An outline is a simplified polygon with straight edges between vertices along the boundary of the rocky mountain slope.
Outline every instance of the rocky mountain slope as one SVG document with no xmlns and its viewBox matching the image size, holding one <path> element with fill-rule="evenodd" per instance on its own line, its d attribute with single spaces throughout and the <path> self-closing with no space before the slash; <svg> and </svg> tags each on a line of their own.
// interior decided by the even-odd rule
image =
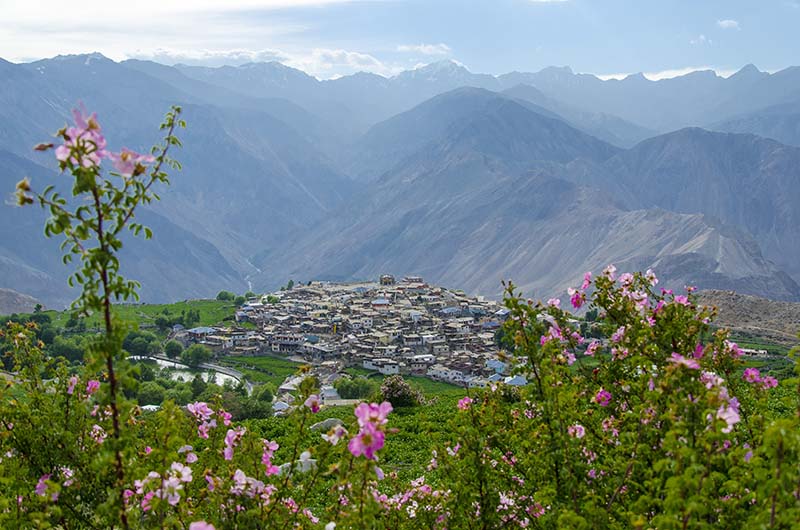
<svg viewBox="0 0 800 530">
<path fill-rule="evenodd" d="M 10 289 L 0 288 L 0 315 L 9 315 L 15 313 L 29 313 L 33 311 L 36 305 L 40 303 L 37 299 Z"/>
<path fill-rule="evenodd" d="M 727 327 L 737 332 L 741 332 L 767 338 L 781 344 L 792 347 L 798 344 L 799 340 L 797 334 L 800 329 L 800 303 L 777 301 L 730 291 L 709 290 L 698 293 L 699 302 L 705 305 L 716 307 L 718 311 L 718 316 L 715 322 L 716 325 Z"/>
<path fill-rule="evenodd" d="M 498 295 L 502 278 L 512 278 L 523 287 L 545 295 L 561 293 L 586 270 L 596 270 L 611 262 L 632 270 L 656 266 L 672 285 L 700 284 L 768 294 L 775 298 L 798 299 L 800 290 L 795 282 L 763 258 L 758 247 L 743 233 L 698 214 L 678 214 L 662 209 L 626 208 L 624 201 L 599 186 L 578 185 L 548 175 L 567 172 L 575 159 L 601 166 L 625 154 L 557 120 L 521 108 L 517 102 L 481 89 L 460 89 L 438 97 L 376 127 L 365 138 L 365 165 L 376 163 L 371 174 L 382 175 L 334 219 L 293 244 L 290 249 L 266 257 L 263 269 L 298 278 L 367 278 L 385 271 L 422 274 L 437 283 L 456 284 L 478 293 Z M 414 136 L 415 142 L 403 145 L 403 153 L 379 151 L 380 146 L 395 147 L 397 138 Z"/>
</svg>

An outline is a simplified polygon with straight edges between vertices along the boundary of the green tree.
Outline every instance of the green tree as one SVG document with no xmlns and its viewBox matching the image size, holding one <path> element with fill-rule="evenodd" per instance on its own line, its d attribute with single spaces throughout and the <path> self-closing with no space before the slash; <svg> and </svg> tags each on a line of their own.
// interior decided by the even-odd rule
<svg viewBox="0 0 800 530">
<path fill-rule="evenodd" d="M 270 385 L 264 384 L 257 387 L 253 390 L 253 396 L 254 398 L 264 402 L 271 403 L 274 397 L 273 390 Z"/>
<path fill-rule="evenodd" d="M 352 378 L 340 378 L 333 384 L 342 399 L 362 399 L 370 397 L 376 393 L 378 389 L 378 384 L 374 381 L 362 376 Z"/>
<path fill-rule="evenodd" d="M 155 381 L 147 381 L 140 384 L 138 395 L 138 401 L 140 405 L 159 405 L 164 401 L 165 395 L 165 389 Z"/>
<path fill-rule="evenodd" d="M 142 337 L 136 337 L 131 341 L 129 346 L 128 351 L 131 355 L 138 356 L 147 356 L 150 351 L 150 342 L 146 338 Z"/>
<path fill-rule="evenodd" d="M 79 362 L 83 360 L 84 354 L 84 350 L 83 346 L 78 339 L 60 336 L 56 336 L 49 348 L 50 355 L 54 357 L 63 357 L 71 362 Z"/>
<path fill-rule="evenodd" d="M 217 301 L 232 301 L 234 300 L 236 295 L 232 292 L 223 290 L 218 293 L 216 297 Z"/>
<path fill-rule="evenodd" d="M 139 381 L 154 381 L 156 377 L 155 370 L 149 363 L 143 362 L 138 364 L 140 370 Z"/>
<path fill-rule="evenodd" d="M 246 298 L 243 296 L 237 296 L 234 300 L 235 305 L 237 306 L 241 306 L 246 302 Z"/>
<path fill-rule="evenodd" d="M 180 357 L 184 349 L 181 343 L 175 340 L 169 340 L 164 347 L 164 351 L 167 356 L 171 359 L 176 359 Z"/>
<path fill-rule="evenodd" d="M 181 355 L 181 361 L 190 366 L 197 366 L 212 359 L 212 353 L 206 346 L 199 344 L 193 344 L 183 351 Z"/>
<path fill-rule="evenodd" d="M 192 397 L 196 399 L 204 393 L 207 389 L 208 385 L 200 374 L 196 374 L 193 379 L 191 383 L 191 393 Z"/>
<path fill-rule="evenodd" d="M 243 295 L 248 299 L 256 298 L 257 297 L 256 293 L 255 293 L 251 291 L 248 291 Z"/>
</svg>

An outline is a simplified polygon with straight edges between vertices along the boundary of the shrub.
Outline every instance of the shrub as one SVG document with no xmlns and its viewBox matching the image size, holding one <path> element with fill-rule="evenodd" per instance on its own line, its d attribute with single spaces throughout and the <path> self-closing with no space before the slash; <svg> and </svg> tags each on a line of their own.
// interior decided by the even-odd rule
<svg viewBox="0 0 800 530">
<path fill-rule="evenodd" d="M 395 407 L 404 407 L 420 405 L 423 401 L 423 398 L 420 392 L 412 387 L 400 374 L 385 378 L 380 388 L 381 399 L 390 402 Z"/>
</svg>

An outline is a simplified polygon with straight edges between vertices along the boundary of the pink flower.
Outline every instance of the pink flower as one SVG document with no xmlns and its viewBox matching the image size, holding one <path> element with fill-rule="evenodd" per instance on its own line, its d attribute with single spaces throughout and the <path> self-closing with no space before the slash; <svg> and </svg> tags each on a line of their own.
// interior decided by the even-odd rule
<svg viewBox="0 0 800 530">
<path fill-rule="evenodd" d="M 304 405 L 312 411 L 312 413 L 317 413 L 320 409 L 320 403 L 319 396 L 315 394 L 311 394 L 306 400 Z"/>
<path fill-rule="evenodd" d="M 547 304 L 548 306 L 557 308 L 559 307 L 561 302 L 560 299 L 556 298 L 552 298 L 548 299 Z"/>
<path fill-rule="evenodd" d="M 711 372 L 703 371 L 699 379 L 706 387 L 708 389 L 720 386 L 725 381 L 715 373 Z"/>
<path fill-rule="evenodd" d="M 609 279 L 609 280 L 614 281 L 615 279 L 615 274 L 617 270 L 615 266 L 613 264 L 609 264 L 603 271 L 603 275 Z"/>
<path fill-rule="evenodd" d="M 46 495 L 48 487 L 46 481 L 50 479 L 51 475 L 49 474 L 45 474 L 40 477 L 35 487 L 35 491 L 36 495 L 42 496 Z"/>
<path fill-rule="evenodd" d="M 196 419 L 205 421 L 212 417 L 215 412 L 204 402 L 195 402 L 197 403 L 187 404 L 187 409 Z"/>
<path fill-rule="evenodd" d="M 107 434 L 101 426 L 94 424 L 91 430 L 90 435 L 94 440 L 98 444 L 102 444 L 106 438 Z"/>
<path fill-rule="evenodd" d="M 771 376 L 766 376 L 762 378 L 761 383 L 763 389 L 767 389 L 776 387 L 778 384 L 778 380 L 775 378 Z"/>
<path fill-rule="evenodd" d="M 703 345 L 698 343 L 694 351 L 693 355 L 695 359 L 701 359 L 704 355 L 704 349 Z"/>
<path fill-rule="evenodd" d="M 155 158 L 151 155 L 146 155 L 137 153 L 124 147 L 119 154 L 109 152 L 108 156 L 111 160 L 114 166 L 121 175 L 129 177 L 130 176 L 140 174 L 145 171 L 144 164 L 154 162 Z"/>
<path fill-rule="evenodd" d="M 152 451 L 152 448 L 149 446 L 145 446 L 144 450 L 145 454 L 145 455 L 149 455 Z"/>
<path fill-rule="evenodd" d="M 726 427 L 721 430 L 724 433 L 730 433 L 735 425 L 740 421 L 740 416 L 738 412 L 738 400 L 735 398 L 731 398 L 730 402 L 726 405 L 720 406 L 716 414 L 716 419 L 721 419 L 727 423 Z"/>
<path fill-rule="evenodd" d="M 231 420 L 232 416 L 231 414 L 223 410 L 218 410 L 218 414 L 221 418 L 224 426 L 228 426 L 231 424 Z"/>
<path fill-rule="evenodd" d="M 586 290 L 589 286 L 591 284 L 592 278 L 592 273 L 587 271 L 584 275 L 583 280 L 581 287 L 582 290 Z"/>
<path fill-rule="evenodd" d="M 233 456 L 233 449 L 236 447 L 246 431 L 245 427 L 238 427 L 235 429 L 229 429 L 226 434 L 224 442 L 226 447 L 223 452 L 224 460 L 232 460 Z"/>
<path fill-rule="evenodd" d="M 74 391 L 74 389 L 77 384 L 79 380 L 78 377 L 74 375 L 70 377 L 68 384 L 67 391 L 68 395 L 72 395 Z"/>
<path fill-rule="evenodd" d="M 99 389 L 100 385 L 99 381 L 95 380 L 90 380 L 87 382 L 86 391 L 87 395 L 91 395 L 93 394 Z"/>
<path fill-rule="evenodd" d="M 678 295 L 674 296 L 674 303 L 681 305 L 688 306 L 690 305 L 690 303 L 687 296 L 685 295 Z"/>
<path fill-rule="evenodd" d="M 596 339 L 593 339 L 588 345 L 586 350 L 585 355 L 591 356 L 595 355 L 600 346 L 600 341 Z"/>
<path fill-rule="evenodd" d="M 268 476 L 278 474 L 280 470 L 271 461 L 275 451 L 280 447 L 275 441 L 262 440 L 263 446 L 264 446 L 262 456 L 262 463 L 265 467 L 265 474 Z"/>
<path fill-rule="evenodd" d="M 347 436 L 348 432 L 342 425 L 336 425 L 329 433 L 321 435 L 323 436 L 321 437 L 332 445 L 337 445 L 340 440 L 346 436 Z"/>
<path fill-rule="evenodd" d="M 465 396 L 465 397 L 460 400 L 459 400 L 457 405 L 460 410 L 468 410 L 473 402 L 473 399 L 468 396 Z"/>
<path fill-rule="evenodd" d="M 381 431 L 372 423 L 368 422 L 362 428 L 358 435 L 350 440 L 348 444 L 349 451 L 355 456 L 359 456 L 364 455 L 367 459 L 376 460 L 375 452 L 379 450 L 384 446 L 385 434 Z"/>
<path fill-rule="evenodd" d="M 192 481 L 192 471 L 190 467 L 183 464 L 179 462 L 173 462 L 171 466 L 171 470 L 176 478 L 180 479 L 180 482 L 185 482 L 187 483 Z"/>
<path fill-rule="evenodd" d="M 696 360 L 692 359 L 688 359 L 681 355 L 675 352 L 673 352 L 671 356 L 667 361 L 674 364 L 686 366 L 687 368 L 696 370 L 700 369 L 700 365 Z"/>
<path fill-rule="evenodd" d="M 189 530 L 215 530 L 215 527 L 211 524 L 204 521 L 196 521 L 189 524 Z"/>
<path fill-rule="evenodd" d="M 613 333 L 611 337 L 611 341 L 615 343 L 620 343 L 624 338 L 626 330 L 626 326 L 621 326 Z"/>
<path fill-rule="evenodd" d="M 749 383 L 756 383 L 761 381 L 761 377 L 760 372 L 757 368 L 748 368 L 744 370 L 743 377 L 744 380 Z"/>
<path fill-rule="evenodd" d="M 155 495 L 155 492 L 151 491 L 146 493 L 141 501 L 140 505 L 143 511 L 149 511 L 153 508 L 150 503 L 152 499 Z"/>
<path fill-rule="evenodd" d="M 645 274 L 645 278 L 647 279 L 651 286 L 655 286 L 659 281 L 654 272 L 652 269 L 648 269 Z"/>
<path fill-rule="evenodd" d="M 619 276 L 619 280 L 620 284 L 624 287 L 629 287 L 632 283 L 634 278 L 633 274 L 629 273 L 624 273 Z"/>
<path fill-rule="evenodd" d="M 567 431 L 568 435 L 574 438 L 580 439 L 584 437 L 585 433 L 585 428 L 579 424 L 575 424 L 568 427 Z"/>
<path fill-rule="evenodd" d="M 65 132 L 65 143 L 56 148 L 55 153 L 57 160 L 77 166 L 81 166 L 87 168 L 99 166 L 101 159 L 109 155 L 105 150 L 106 141 L 103 135 L 95 113 L 87 116 L 85 108 L 81 104 L 81 109 L 72 109 L 75 126 L 68 127 Z M 80 151 L 80 157 L 76 156 L 75 151 Z"/>
<path fill-rule="evenodd" d="M 575 309 L 578 309 L 582 306 L 586 299 L 585 293 L 579 290 L 573 288 L 569 288 L 567 292 L 570 297 L 570 301 L 572 305 Z"/>
<path fill-rule="evenodd" d="M 561 330 L 557 324 L 553 323 L 553 325 L 548 328 L 548 332 L 540 337 L 540 344 L 543 345 L 551 341 L 561 341 L 563 337 L 561 331 Z"/>
<path fill-rule="evenodd" d="M 604 389 L 600 389 L 597 393 L 594 399 L 595 403 L 599 404 L 601 406 L 605 407 L 609 405 L 612 399 L 612 394 L 608 391 Z"/>
<path fill-rule="evenodd" d="M 73 470 L 68 467 L 63 466 L 59 468 L 64 478 L 63 487 L 67 487 L 71 486 L 74 482 L 74 474 Z"/>
<path fill-rule="evenodd" d="M 359 404 L 355 409 L 354 413 L 358 420 L 359 427 L 363 427 L 369 423 L 373 423 L 377 425 L 384 425 L 388 421 L 387 416 L 393 409 L 391 403 L 387 402 L 384 402 L 379 405 L 374 403 L 369 404 L 363 403 Z"/>
</svg>

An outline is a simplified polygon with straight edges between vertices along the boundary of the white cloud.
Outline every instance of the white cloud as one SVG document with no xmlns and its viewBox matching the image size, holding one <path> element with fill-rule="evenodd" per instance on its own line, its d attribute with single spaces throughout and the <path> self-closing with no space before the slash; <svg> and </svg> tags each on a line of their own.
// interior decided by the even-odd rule
<svg viewBox="0 0 800 530">
<path fill-rule="evenodd" d="M 321 79 L 325 79 L 337 77 L 363 71 L 385 76 L 391 76 L 403 70 L 402 66 L 386 64 L 374 56 L 364 53 L 339 49 L 314 48 L 310 53 L 294 55 L 288 60 L 282 62 L 287 65 L 302 70 Z"/>
<path fill-rule="evenodd" d="M 438 44 L 429 44 L 407 45 L 401 45 L 397 46 L 397 51 L 407 53 L 419 53 L 425 55 L 447 55 L 452 51 L 450 47 L 442 42 Z"/>
<path fill-rule="evenodd" d="M 252 50 L 244 49 L 214 50 L 199 50 L 187 51 L 164 48 L 151 50 L 138 50 L 127 57 L 150 60 L 170 65 L 178 63 L 203 66 L 240 65 L 253 62 L 277 61 L 321 79 L 331 79 L 359 72 L 369 72 L 388 77 L 397 74 L 405 68 L 398 64 L 388 64 L 369 54 L 351 50 L 320 48 L 292 52 L 275 49 Z"/>
<path fill-rule="evenodd" d="M 55 0 L 0 0 L 0 57 L 15 61 L 49 57 L 59 54 L 98 52 L 115 59 L 124 59 L 143 47 L 142 43 L 153 43 L 158 47 L 176 50 L 214 50 L 256 50 L 269 47 L 280 36 L 282 42 L 292 41 L 287 36 L 307 35 L 310 28 L 283 14 L 296 7 L 323 7 L 327 5 L 349 3 L 355 0 L 225 0 L 136 0 L 135 5 L 117 0 L 81 0 L 65 8 L 63 3 Z"/>
<path fill-rule="evenodd" d="M 692 39 L 689 41 L 691 45 L 713 45 L 713 40 L 707 38 L 704 34 L 700 34 L 697 38 Z"/>
<path fill-rule="evenodd" d="M 194 50 L 186 51 L 163 48 L 158 48 L 153 50 L 138 50 L 133 53 L 127 54 L 128 58 L 148 60 L 170 65 L 177 64 L 208 66 L 214 66 L 231 65 L 236 66 L 248 63 L 276 61 L 282 62 L 291 59 L 291 56 L 280 50 L 269 49 L 259 50 L 236 49 L 226 50 Z"/>
<path fill-rule="evenodd" d="M 738 30 L 740 29 L 740 25 L 738 21 L 730 19 L 723 19 L 717 21 L 717 26 L 723 29 L 733 29 Z"/>
</svg>

